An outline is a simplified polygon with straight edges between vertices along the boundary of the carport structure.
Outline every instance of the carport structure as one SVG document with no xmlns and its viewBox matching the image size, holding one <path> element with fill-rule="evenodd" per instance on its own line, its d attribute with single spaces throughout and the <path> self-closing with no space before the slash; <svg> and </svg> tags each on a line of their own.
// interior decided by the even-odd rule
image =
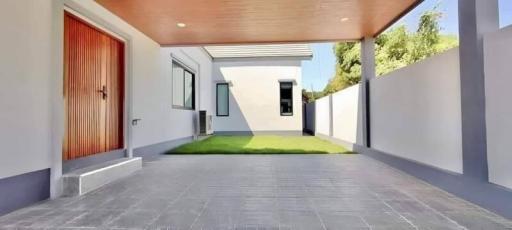
<svg viewBox="0 0 512 230">
<path fill-rule="evenodd" d="M 419 4 L 422 0 L 282 0 L 172 1 L 156 0 L 67 0 L 34 2 L 24 0 L 8 2 L 2 21 L 17 21 L 8 17 L 23 17 L 32 27 L 27 31 L 14 30 L 7 43 L 17 43 L 16 37 L 35 37 L 47 42 L 43 47 L 25 47 L 35 58 L 27 63 L 49 60 L 44 67 L 36 66 L 24 75 L 46 76 L 42 82 L 30 82 L 48 87 L 34 93 L 34 97 L 49 98 L 43 103 L 35 99 L 24 102 L 29 106 L 43 105 L 43 125 L 34 131 L 23 124 L 13 123 L 11 128 L 1 132 L 2 137 L 18 136 L 26 138 L 32 143 L 30 151 L 22 150 L 13 143 L 6 143 L 8 151 L 21 154 L 10 154 L 0 170 L 5 193 L 20 192 L 21 196 L 5 203 L 5 212 L 48 197 L 46 190 L 51 191 L 51 198 L 58 198 L 62 192 L 64 109 L 62 79 L 50 76 L 62 76 L 63 62 L 64 11 L 80 14 L 93 24 L 117 34 L 126 46 L 125 116 L 121 118 L 124 135 L 123 153 L 128 159 L 137 156 L 137 151 L 144 153 L 157 152 L 161 146 L 145 146 L 153 143 L 167 141 L 160 138 L 151 139 L 152 129 L 161 122 L 157 116 L 146 119 L 156 125 L 136 129 L 137 115 L 157 113 L 146 109 L 144 99 L 155 99 L 151 93 L 157 84 L 142 87 L 144 81 L 161 72 L 158 66 L 162 50 L 185 46 L 336 41 L 361 41 L 362 72 L 360 124 L 363 138 L 353 145 L 363 156 L 351 158 L 282 156 L 259 157 L 171 157 L 147 164 L 141 172 L 81 198 L 57 199 L 13 213 L 0 220 L 0 224 L 10 227 L 107 227 L 134 228 L 173 226 L 168 220 L 180 215 L 176 223 L 185 223 L 184 228 L 222 229 L 240 227 L 294 228 L 299 220 L 311 223 L 318 221 L 319 225 L 307 229 L 330 229 L 331 224 L 341 219 L 335 226 L 353 228 L 427 228 L 481 228 L 472 218 L 486 224 L 484 228 L 511 228 L 509 221 L 373 160 L 378 159 L 469 201 L 507 217 L 512 217 L 512 195 L 507 189 L 491 184 L 488 177 L 484 71 L 483 35 L 498 30 L 497 0 L 459 0 L 460 54 L 460 75 L 461 107 L 462 173 L 449 172 L 427 165 L 382 153 L 372 148 L 371 133 L 370 80 L 375 78 L 375 37 Z M 38 153 L 42 163 L 24 164 L 31 156 Z M 23 106 L 13 106 L 11 120 L 24 110 Z M 22 66 L 13 64 L 9 70 L 16 73 Z M 26 86 L 25 82 L 14 82 L 11 86 Z M 181 207 L 191 215 L 174 210 Z M 153 198 L 139 195 L 144 193 L 153 194 Z M 129 208 L 134 208 L 135 212 L 124 212 Z M 151 187 L 162 184 L 161 190 Z M 15 184 L 25 185 L 23 191 Z M 170 176 L 168 181 L 158 176 Z M 420 200 L 420 195 L 432 200 Z M 251 170 L 245 171 L 240 166 L 246 166 Z M 365 173 L 365 164 L 371 166 Z M 234 177 L 229 172 L 240 173 Z"/>
</svg>

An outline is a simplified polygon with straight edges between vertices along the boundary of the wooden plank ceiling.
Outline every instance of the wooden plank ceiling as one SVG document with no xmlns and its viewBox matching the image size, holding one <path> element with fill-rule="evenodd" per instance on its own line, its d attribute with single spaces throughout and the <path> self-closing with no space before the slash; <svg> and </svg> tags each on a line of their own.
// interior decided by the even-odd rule
<svg viewBox="0 0 512 230">
<path fill-rule="evenodd" d="M 100 4 L 132 25 L 163 46 L 180 45 L 235 44 L 258 43 L 279 43 L 324 41 L 357 40 L 367 36 L 377 35 L 423 0 L 121 0 L 95 0 Z"/>
</svg>

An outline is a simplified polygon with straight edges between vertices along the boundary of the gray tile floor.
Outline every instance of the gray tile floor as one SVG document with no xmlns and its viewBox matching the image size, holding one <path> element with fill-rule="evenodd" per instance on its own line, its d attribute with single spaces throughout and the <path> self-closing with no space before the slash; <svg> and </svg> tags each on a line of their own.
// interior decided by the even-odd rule
<svg viewBox="0 0 512 230">
<path fill-rule="evenodd" d="M 259 156 L 208 155 L 204 156 L 166 156 L 156 161 L 147 163 L 138 173 L 79 198 L 65 198 L 48 201 L 20 210 L 0 218 L 0 229 L 170 229 L 174 230 L 191 229 L 303 229 L 307 230 L 324 229 L 388 229 L 392 230 L 409 229 L 512 229 L 512 223 L 498 216 L 363 155 L 265 155 Z"/>
</svg>

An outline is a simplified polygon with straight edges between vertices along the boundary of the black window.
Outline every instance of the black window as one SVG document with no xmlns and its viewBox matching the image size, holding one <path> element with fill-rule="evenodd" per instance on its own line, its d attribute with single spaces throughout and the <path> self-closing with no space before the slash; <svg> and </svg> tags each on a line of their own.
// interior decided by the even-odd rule
<svg viewBox="0 0 512 230">
<path fill-rule="evenodd" d="M 293 114 L 293 83 L 291 82 L 280 82 L 280 110 L 281 116 L 292 116 Z"/>
<path fill-rule="evenodd" d="M 229 116 L 229 84 L 227 83 L 218 83 L 216 86 L 216 115 L 219 116 Z"/>
<path fill-rule="evenodd" d="M 173 108 L 186 109 L 195 110 L 195 76 L 192 72 L 185 68 L 181 65 L 173 61 L 172 72 L 172 90 L 173 88 L 172 96 L 173 94 L 172 102 Z"/>
</svg>

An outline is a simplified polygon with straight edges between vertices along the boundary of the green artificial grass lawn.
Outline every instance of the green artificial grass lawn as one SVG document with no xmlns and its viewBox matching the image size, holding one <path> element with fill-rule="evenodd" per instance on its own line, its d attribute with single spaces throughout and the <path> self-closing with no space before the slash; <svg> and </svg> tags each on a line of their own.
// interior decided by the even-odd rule
<svg viewBox="0 0 512 230">
<path fill-rule="evenodd" d="M 331 143 L 313 136 L 213 136 L 202 141 L 198 141 L 183 145 L 168 152 L 170 154 L 320 154 L 343 153 L 353 153 L 340 146 Z"/>
</svg>

